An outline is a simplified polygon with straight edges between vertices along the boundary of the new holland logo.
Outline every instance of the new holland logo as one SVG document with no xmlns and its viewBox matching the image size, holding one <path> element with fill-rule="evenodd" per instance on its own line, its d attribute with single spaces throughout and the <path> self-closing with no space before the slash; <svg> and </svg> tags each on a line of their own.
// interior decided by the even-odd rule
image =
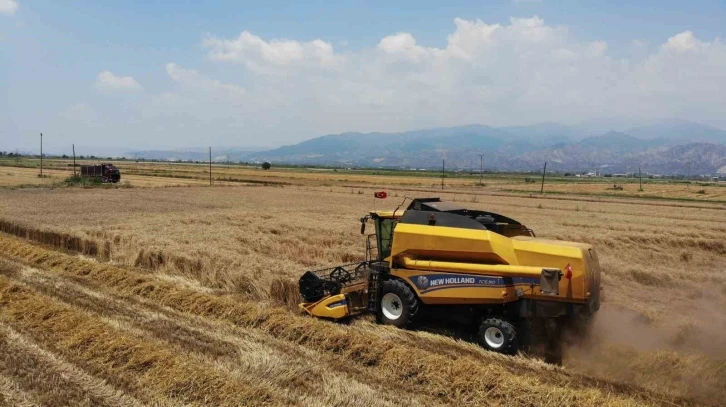
<svg viewBox="0 0 726 407">
<path fill-rule="evenodd" d="M 418 290 L 426 292 L 431 290 L 461 287 L 490 287 L 504 285 L 502 278 L 490 276 L 475 276 L 463 274 L 456 274 L 440 273 L 442 274 L 419 275 L 410 277 L 410 281 L 416 286 Z"/>
<path fill-rule="evenodd" d="M 454 277 L 441 278 L 433 279 L 430 284 L 432 286 L 438 286 L 459 285 L 471 285 L 476 284 L 476 279 L 472 277 L 463 277 L 458 276 Z"/>
</svg>

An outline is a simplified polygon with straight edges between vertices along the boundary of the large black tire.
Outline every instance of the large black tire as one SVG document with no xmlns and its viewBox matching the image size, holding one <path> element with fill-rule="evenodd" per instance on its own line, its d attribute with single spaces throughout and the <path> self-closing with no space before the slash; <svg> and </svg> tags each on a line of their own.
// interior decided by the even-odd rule
<svg viewBox="0 0 726 407">
<path fill-rule="evenodd" d="M 379 321 L 384 324 L 389 325 L 393 325 L 399 328 L 406 328 L 412 326 L 419 311 L 419 303 L 417 298 L 412 289 L 403 282 L 399 280 L 386 280 L 382 284 L 379 301 Z"/>
<path fill-rule="evenodd" d="M 513 355 L 517 353 L 519 348 L 519 339 L 515 328 L 511 323 L 495 318 L 489 318 L 482 322 L 479 329 L 478 340 L 481 346 L 488 350 L 505 354 Z"/>
</svg>

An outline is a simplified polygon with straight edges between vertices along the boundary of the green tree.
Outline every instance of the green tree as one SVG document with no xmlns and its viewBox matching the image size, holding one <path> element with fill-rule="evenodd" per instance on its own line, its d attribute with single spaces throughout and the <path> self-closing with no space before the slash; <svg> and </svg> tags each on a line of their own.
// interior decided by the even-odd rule
<svg viewBox="0 0 726 407">
<path fill-rule="evenodd" d="M 271 164 L 269 162 L 265 162 L 262 164 L 262 168 L 265 170 L 269 170 L 271 168 Z"/>
</svg>

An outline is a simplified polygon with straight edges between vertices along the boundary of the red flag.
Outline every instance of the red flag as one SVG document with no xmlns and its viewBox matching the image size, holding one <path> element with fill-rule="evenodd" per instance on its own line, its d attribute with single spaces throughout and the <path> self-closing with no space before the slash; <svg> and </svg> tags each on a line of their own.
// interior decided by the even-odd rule
<svg viewBox="0 0 726 407">
<path fill-rule="evenodd" d="M 374 192 L 374 197 L 380 199 L 385 199 L 387 198 L 387 194 L 385 191 L 382 191 L 378 192 Z"/>
</svg>

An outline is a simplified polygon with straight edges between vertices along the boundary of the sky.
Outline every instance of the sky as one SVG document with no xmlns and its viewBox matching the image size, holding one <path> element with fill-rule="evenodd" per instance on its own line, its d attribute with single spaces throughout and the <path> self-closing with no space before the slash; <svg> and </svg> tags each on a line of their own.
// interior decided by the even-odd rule
<svg viewBox="0 0 726 407">
<path fill-rule="evenodd" d="M 0 150 L 35 150 L 42 131 L 46 152 L 69 153 L 72 142 L 80 149 L 132 150 L 219 147 L 277 147 L 332 133 L 384 131 L 391 132 L 443 126 L 478 124 L 499 126 L 554 122 L 573 124 L 604 118 L 625 118 L 629 120 L 686 119 L 726 129 L 726 2 L 722 0 L 650 1 L 501 0 L 497 1 L 359 1 L 314 2 L 180 1 L 0 0 Z"/>
</svg>

